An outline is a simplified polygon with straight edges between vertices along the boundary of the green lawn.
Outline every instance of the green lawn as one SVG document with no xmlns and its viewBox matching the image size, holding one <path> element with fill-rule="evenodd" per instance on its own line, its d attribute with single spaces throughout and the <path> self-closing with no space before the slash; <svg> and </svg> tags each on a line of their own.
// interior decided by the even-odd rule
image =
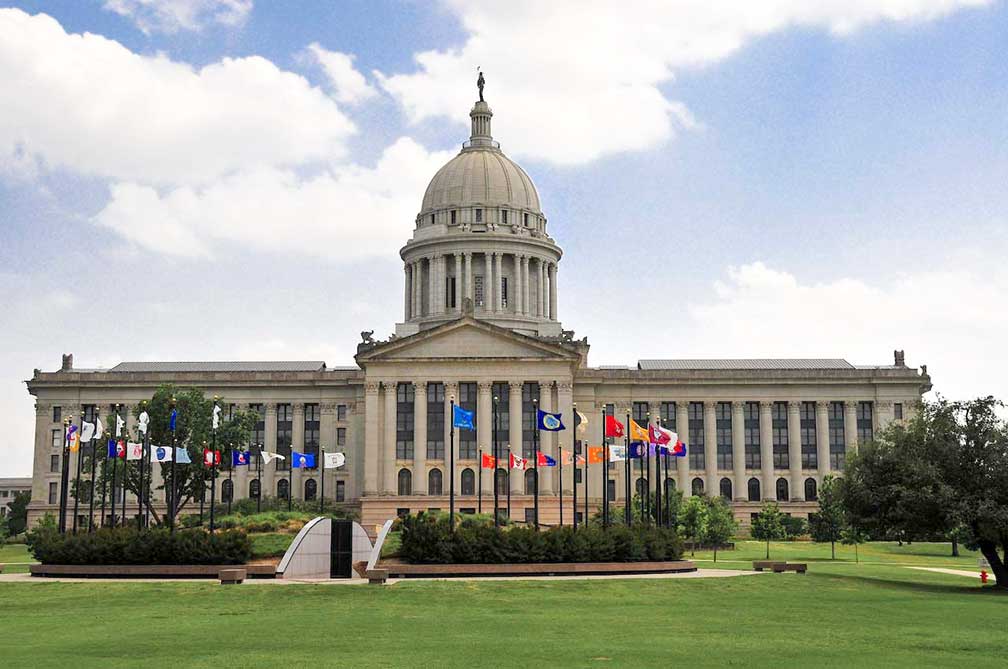
<svg viewBox="0 0 1008 669">
<path fill-rule="evenodd" d="M 28 552 L 27 547 L 23 544 L 0 544 L 0 564 L 5 564 L 4 573 L 24 573 L 28 572 L 28 563 L 35 562 L 34 558 Z"/>
<path fill-rule="evenodd" d="M 916 544 L 902 549 L 882 543 L 863 548 L 872 561 L 861 564 L 816 562 L 824 547 L 811 544 L 780 544 L 773 551 L 810 562 L 809 574 L 768 574 L 725 579 L 403 582 L 386 587 L 245 584 L 234 588 L 202 583 L 0 583 L 0 601 L 4 602 L 3 653 L 5 666 L 220 667 L 335 665 L 354 667 L 453 666 L 770 666 L 849 665 L 1003 667 L 1005 647 L 1004 623 L 1008 596 L 981 587 L 976 579 L 912 570 L 895 563 L 911 562 L 965 568 L 977 564 L 972 556 L 953 561 L 940 555 L 941 546 Z M 732 558 L 758 556 L 759 542 L 740 542 Z"/>
<path fill-rule="evenodd" d="M 900 546 L 894 542 L 874 542 L 858 546 L 860 562 L 868 564 L 889 564 L 944 567 L 962 569 L 976 569 L 979 553 L 959 547 L 960 557 L 951 557 L 951 544 L 920 542 Z M 811 542 L 770 542 L 770 559 L 810 562 L 823 562 L 824 564 L 855 563 L 855 547 L 836 543 L 836 563 L 831 560 L 830 543 L 819 544 Z M 717 567 L 738 568 L 746 565 L 751 566 L 751 561 L 766 559 L 766 542 L 737 540 L 734 550 L 719 551 Z M 713 551 L 697 551 L 694 558 L 687 551 L 686 558 L 695 560 L 704 567 L 713 567 Z"/>
</svg>

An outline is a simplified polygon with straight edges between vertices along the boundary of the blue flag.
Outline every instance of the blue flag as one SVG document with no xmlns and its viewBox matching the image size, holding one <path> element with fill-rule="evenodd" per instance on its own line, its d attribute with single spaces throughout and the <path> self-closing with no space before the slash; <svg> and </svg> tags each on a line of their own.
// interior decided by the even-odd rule
<svg viewBox="0 0 1008 669">
<path fill-rule="evenodd" d="M 292 467 L 297 468 L 315 468 L 315 455 L 310 453 L 300 453 L 292 451 Z"/>
<path fill-rule="evenodd" d="M 109 439 L 107 443 L 107 458 L 111 458 L 118 457 L 116 442 L 114 439 Z"/>
<path fill-rule="evenodd" d="M 638 443 L 631 443 L 629 447 L 628 454 L 628 458 L 643 458 L 648 452 L 648 444 Z"/>
<path fill-rule="evenodd" d="M 249 465 L 249 453 L 245 451 L 235 450 L 231 452 L 232 460 L 232 466 L 238 466 Z"/>
<path fill-rule="evenodd" d="M 475 430 L 474 423 L 474 412 L 468 411 L 455 404 L 454 408 L 452 424 L 454 428 L 459 428 L 471 430 Z"/>
<path fill-rule="evenodd" d="M 188 452 L 185 447 L 175 447 L 175 460 L 176 464 L 191 464 L 191 460 Z"/>
<path fill-rule="evenodd" d="M 539 428 L 542 430 L 551 431 L 557 431 L 564 430 L 565 426 L 563 425 L 560 413 L 552 413 L 546 412 L 541 409 L 537 411 Z"/>
<path fill-rule="evenodd" d="M 176 409 L 173 408 L 170 415 L 169 426 L 170 431 L 175 431 L 176 429 L 177 413 Z"/>
</svg>

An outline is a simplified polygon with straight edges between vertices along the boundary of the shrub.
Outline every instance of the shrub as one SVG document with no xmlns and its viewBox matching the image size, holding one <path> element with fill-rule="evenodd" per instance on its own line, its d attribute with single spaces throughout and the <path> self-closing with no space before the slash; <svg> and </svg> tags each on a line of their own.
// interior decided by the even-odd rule
<svg viewBox="0 0 1008 669">
<path fill-rule="evenodd" d="M 99 565 L 124 564 L 241 564 L 251 559 L 252 543 L 244 532 L 236 530 L 223 531 L 212 535 L 201 529 L 180 529 L 173 536 L 167 528 L 140 530 L 129 527 L 102 528 L 92 533 L 62 534 L 50 527 L 39 527 L 28 533 L 27 543 L 34 557 L 44 564 L 95 564 Z"/>
<path fill-rule="evenodd" d="M 616 562 L 677 560 L 683 555 L 683 544 L 675 530 L 650 526 L 613 526 L 607 529 L 594 525 L 583 526 L 575 532 L 572 527 L 559 527 L 537 532 L 534 528 L 514 526 L 499 530 L 481 519 L 457 524 L 455 532 L 451 532 L 448 516 L 421 513 L 403 518 L 399 555 L 409 563 L 484 563 L 488 564 L 554 562 Z"/>
<path fill-rule="evenodd" d="M 789 516 L 784 516 L 782 519 L 787 540 L 793 540 L 798 537 L 803 536 L 808 534 L 808 523 L 804 518 Z"/>
<path fill-rule="evenodd" d="M 359 522 L 360 516 L 357 509 L 341 504 L 337 504 L 327 498 L 324 502 L 324 511 L 319 513 L 319 500 L 307 501 L 296 499 L 292 500 L 291 513 L 308 514 L 312 517 L 316 517 L 320 515 L 338 519 L 347 519 Z M 234 501 L 231 506 L 231 514 L 248 516 L 268 512 L 279 512 L 288 513 L 288 500 L 267 496 L 261 500 L 260 510 L 257 510 L 256 498 L 244 498 Z M 217 517 L 223 517 L 227 515 L 227 504 L 219 502 L 215 507 Z"/>
</svg>

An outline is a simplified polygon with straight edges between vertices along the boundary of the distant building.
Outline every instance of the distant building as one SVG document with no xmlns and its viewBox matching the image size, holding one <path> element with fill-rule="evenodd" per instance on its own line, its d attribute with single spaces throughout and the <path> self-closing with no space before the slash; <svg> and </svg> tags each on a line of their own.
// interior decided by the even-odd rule
<svg viewBox="0 0 1008 669">
<path fill-rule="evenodd" d="M 32 478 L 24 477 L 20 478 L 0 478 L 0 517 L 5 517 L 9 511 L 8 506 L 13 500 L 16 493 L 26 491 L 30 492 L 32 488 Z"/>
<path fill-rule="evenodd" d="M 628 367 L 589 367 L 589 341 L 563 329 L 558 318 L 558 267 L 563 252 L 549 234 L 537 191 L 525 170 L 506 157 L 491 135 L 491 109 L 481 100 L 471 109 L 472 134 L 459 153 L 435 174 L 424 195 L 411 237 L 399 252 L 404 264 L 404 317 L 388 340 L 376 341 L 365 331 L 353 367 L 329 367 L 322 362 L 125 362 L 106 370 L 75 369 L 70 355 L 56 372 L 35 371 L 27 390 L 37 398 L 33 492 L 29 521 L 58 509 L 64 417 L 107 415 L 115 403 L 134 406 L 163 383 L 197 387 L 226 399 L 224 419 L 233 407 L 253 408 L 261 416 L 251 442 L 274 452 L 338 450 L 347 454 L 344 468 L 326 471 L 325 495 L 360 508 L 365 525 L 408 511 L 448 508 L 449 476 L 454 476 L 458 510 L 476 510 L 480 452 L 492 453 L 493 405 L 496 397 L 499 447 L 530 458 L 532 451 L 534 405 L 562 413 L 570 427 L 573 406 L 588 417 L 587 444 L 600 444 L 602 412 L 624 418 L 628 411 L 640 424 L 657 421 L 680 434 L 689 456 L 673 462 L 666 488 L 723 496 L 732 501 L 738 518 L 746 523 L 763 499 L 779 500 L 786 512 L 804 516 L 814 508 L 818 489 L 827 473 L 843 471 L 847 455 L 889 422 L 908 418 L 932 383 L 927 373 L 907 366 L 900 351 L 890 364 L 859 366 L 840 359 L 788 359 L 642 360 Z M 574 484 L 593 510 L 602 503 L 602 465 L 593 465 L 586 481 L 565 466 L 562 487 L 559 467 L 541 471 L 541 522 L 559 522 L 559 492 L 563 487 L 567 523 Z M 268 464 L 262 476 L 262 494 L 313 499 L 320 493 L 321 470 L 297 470 L 288 488 L 289 459 Z M 510 488 L 512 518 L 525 521 L 532 511 L 533 472 L 504 471 L 501 496 Z M 255 467 L 241 467 L 217 481 L 217 500 L 256 495 Z M 455 472 L 448 471 L 449 400 L 476 412 L 476 431 L 457 432 Z M 604 491 L 618 505 L 625 504 L 624 467 L 619 462 L 608 469 Z M 572 449 L 572 430 L 542 436 L 541 450 L 558 459 L 558 448 Z M 634 462 L 631 487 L 655 488 L 655 461 L 644 475 Z M 482 476 L 484 513 L 492 506 L 493 475 Z M 136 513 L 135 498 L 127 496 L 127 512 Z"/>
</svg>

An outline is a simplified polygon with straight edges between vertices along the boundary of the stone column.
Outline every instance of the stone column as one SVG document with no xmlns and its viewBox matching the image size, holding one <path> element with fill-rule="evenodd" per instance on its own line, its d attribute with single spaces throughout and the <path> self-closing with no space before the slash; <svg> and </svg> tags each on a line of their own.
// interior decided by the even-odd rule
<svg viewBox="0 0 1008 669">
<path fill-rule="evenodd" d="M 495 294 L 494 308 L 496 312 L 501 312 L 505 311 L 503 289 L 503 258 L 501 253 L 495 253 L 495 282 L 494 286 Z"/>
<path fill-rule="evenodd" d="M 568 451 L 573 449 L 573 435 L 575 428 L 573 414 L 573 384 L 568 381 L 557 381 L 557 409 L 562 415 L 562 419 L 566 428 L 564 431 L 556 433 L 556 438 L 560 440 L 555 451 L 558 464 L 556 475 L 557 483 L 556 489 L 560 490 L 559 481 L 559 462 L 561 455 L 561 449 Z M 573 467 L 565 467 L 563 487 L 564 495 L 572 494 L 573 486 Z"/>
<path fill-rule="evenodd" d="M 278 451 L 277 436 L 277 406 L 275 402 L 267 402 L 265 409 L 264 428 L 265 450 L 276 453 Z M 275 463 L 269 470 L 275 472 Z M 263 472 L 265 473 L 267 467 L 263 466 Z"/>
<path fill-rule="evenodd" d="M 802 484 L 801 456 L 800 401 L 788 401 L 788 429 L 789 457 L 790 501 L 800 501 L 804 499 L 804 492 Z"/>
<path fill-rule="evenodd" d="M 719 494 L 717 459 L 716 428 L 716 402 L 706 401 L 704 405 L 705 462 L 705 489 L 708 495 L 712 497 Z"/>
<path fill-rule="evenodd" d="M 459 396 L 459 386 L 457 381 L 444 381 L 445 395 L 444 411 L 445 415 L 444 426 L 444 457 L 442 470 L 443 474 L 443 493 L 447 499 L 452 474 L 450 466 L 452 443 L 451 444 L 452 432 L 451 398 L 454 397 L 457 403 Z M 454 445 L 456 477 L 456 493 L 459 492 L 458 458 L 459 446 L 457 442 L 459 431 L 455 430 L 456 443 Z"/>
<path fill-rule="evenodd" d="M 488 313 L 491 311 L 492 299 L 491 291 L 492 289 L 492 254 L 487 251 L 484 255 L 483 308 L 484 312 Z"/>
<path fill-rule="evenodd" d="M 292 445 L 291 466 L 294 467 L 293 456 L 294 449 L 304 453 L 304 403 L 292 403 L 293 412 L 292 425 Z M 292 474 L 291 493 L 293 499 L 303 499 L 303 481 L 305 477 L 305 471 L 301 468 L 294 468 Z"/>
<path fill-rule="evenodd" d="M 426 462 L 427 440 L 427 380 L 415 380 L 414 385 L 414 431 L 413 486 L 414 494 L 427 495 L 427 469 Z"/>
<path fill-rule="evenodd" d="M 513 254 L 514 263 L 513 267 L 514 285 L 512 288 L 512 299 L 514 306 L 513 312 L 517 315 L 522 314 L 523 304 L 522 295 L 523 291 L 522 284 L 522 260 L 520 254 Z"/>
<path fill-rule="evenodd" d="M 461 252 L 454 253 L 455 299 L 455 306 L 454 310 L 456 314 L 462 314 L 463 294 L 463 284 L 464 286 L 462 263 L 463 256 Z"/>
<path fill-rule="evenodd" d="M 548 266 L 549 290 L 549 318 L 552 320 L 557 320 L 557 263 L 550 263 Z"/>
<path fill-rule="evenodd" d="M 419 265 L 417 261 L 413 261 L 410 265 L 411 269 L 411 318 L 416 318 L 421 315 L 418 304 L 419 300 L 419 290 L 421 278 L 420 276 Z"/>
<path fill-rule="evenodd" d="M 404 264 L 404 321 L 408 321 L 411 317 L 411 294 L 410 290 L 411 286 L 411 268 L 409 264 Z"/>
<path fill-rule="evenodd" d="M 858 447 L 857 436 L 857 402 L 852 400 L 848 400 L 844 402 L 844 431 L 847 457 L 857 452 Z"/>
<path fill-rule="evenodd" d="M 748 495 L 745 461 L 744 420 L 744 402 L 732 401 L 732 426 L 733 480 L 733 497 L 735 501 L 747 501 Z"/>
<path fill-rule="evenodd" d="M 463 293 L 464 298 L 473 299 L 472 262 L 472 252 L 468 252 L 464 254 L 464 270 Z"/>
<path fill-rule="evenodd" d="M 534 315 L 537 317 L 541 317 L 543 313 L 543 265 L 541 260 L 536 259 L 536 274 L 537 278 L 536 282 Z"/>
<path fill-rule="evenodd" d="M 320 403 L 320 417 L 319 436 L 320 450 L 317 461 L 320 487 L 318 495 L 321 495 L 322 491 L 321 487 L 322 477 L 326 477 L 326 484 L 325 489 L 329 495 L 329 499 L 333 499 L 335 491 L 335 479 L 332 473 L 327 471 L 324 466 L 324 457 L 322 451 L 331 452 L 336 451 L 336 403 L 332 402 Z M 248 466 L 241 468 L 247 470 Z"/>
<path fill-rule="evenodd" d="M 396 382 L 387 381 L 383 383 L 384 401 L 384 424 L 382 445 L 380 451 L 382 463 L 382 490 L 384 494 L 393 495 L 397 493 L 396 442 Z"/>
<path fill-rule="evenodd" d="M 553 412 L 553 380 L 540 380 L 540 389 L 539 407 L 544 411 Z M 539 469 L 540 485 L 540 495 L 552 495 L 555 491 L 552 473 L 548 470 L 553 468 L 544 467 Z M 540 431 L 539 436 L 539 450 L 545 454 L 554 457 L 556 452 L 554 445 L 554 432 Z"/>
<path fill-rule="evenodd" d="M 873 406 L 873 416 L 874 420 L 873 433 L 877 435 L 882 430 L 889 426 L 894 421 L 894 402 L 890 400 L 876 400 Z"/>
<path fill-rule="evenodd" d="M 773 401 L 760 401 L 760 434 L 762 487 L 761 496 L 763 500 L 776 500 L 776 494 L 773 461 L 773 444 L 772 413 Z"/>
<path fill-rule="evenodd" d="M 379 463 L 381 458 L 380 449 L 379 418 L 379 383 L 375 381 L 365 381 L 365 411 L 364 432 L 365 432 L 363 465 L 364 473 L 364 497 L 378 494 Z"/>
<path fill-rule="evenodd" d="M 817 448 L 818 471 L 820 476 L 820 480 L 831 471 L 830 462 L 829 425 L 829 413 L 828 411 L 829 403 L 825 401 L 816 401 L 816 426 Z"/>
<path fill-rule="evenodd" d="M 522 397 L 523 383 L 519 381 L 510 381 L 509 386 L 509 404 L 508 408 L 509 414 L 509 447 L 519 458 L 522 454 Z M 524 494 L 524 470 L 509 470 L 510 486 L 513 495 Z M 506 466 L 510 465 L 509 461 Z"/>
<path fill-rule="evenodd" d="M 688 452 L 694 447 L 690 442 L 689 437 L 689 416 L 688 412 L 689 402 L 685 401 L 677 401 L 676 406 L 676 420 L 677 432 L 681 441 L 687 444 L 687 457 L 681 458 L 676 458 L 676 466 L 677 486 L 682 492 L 684 497 L 691 497 L 690 473 Z"/>
<path fill-rule="evenodd" d="M 477 418 L 477 446 L 483 453 L 493 455 L 493 446 L 492 442 L 493 426 L 492 382 L 488 381 L 478 381 Z M 482 487 L 484 494 L 488 493 L 492 494 L 493 470 L 488 470 L 483 473 Z M 481 467 L 482 463 L 477 453 L 477 466 Z"/>
</svg>

